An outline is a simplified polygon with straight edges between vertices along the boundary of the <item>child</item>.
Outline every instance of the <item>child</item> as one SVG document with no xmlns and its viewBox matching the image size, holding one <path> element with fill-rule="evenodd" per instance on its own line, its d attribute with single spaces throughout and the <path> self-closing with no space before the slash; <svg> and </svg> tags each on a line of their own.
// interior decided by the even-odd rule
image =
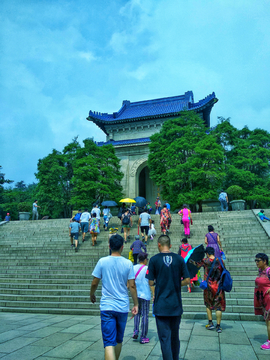
<svg viewBox="0 0 270 360">
<path fill-rule="evenodd" d="M 150 240 L 154 240 L 153 239 L 156 234 L 156 230 L 154 225 L 154 221 L 153 219 L 151 225 L 150 223 L 150 228 L 148 232 L 148 236 L 150 236 Z"/>
<path fill-rule="evenodd" d="M 97 242 L 97 236 L 100 232 L 99 225 L 99 220 L 97 218 L 97 214 L 94 212 L 90 221 L 90 230 L 89 230 L 91 234 L 92 238 L 92 246 L 96 246 L 95 245 Z"/>
<path fill-rule="evenodd" d="M 193 248 L 188 242 L 187 238 L 183 238 L 181 241 L 182 243 L 180 247 L 179 245 L 179 249 L 178 254 L 182 256 L 184 258 L 186 257 L 189 251 Z M 198 279 L 197 274 L 195 277 L 190 280 L 191 286 L 193 286 L 193 282 L 198 281 Z M 190 285 L 187 285 L 188 291 L 190 293 L 191 293 L 191 289 Z"/>
<path fill-rule="evenodd" d="M 138 256 L 139 264 L 134 266 L 135 280 L 137 290 L 138 300 L 138 314 L 134 318 L 134 328 L 133 339 L 138 339 L 140 320 L 141 318 L 141 332 L 140 343 L 143 344 L 149 343 L 149 338 L 146 337 L 148 332 L 148 317 L 150 304 L 151 294 L 149 283 L 145 277 L 148 267 L 147 268 L 148 258 L 148 253 L 139 253 Z"/>
<path fill-rule="evenodd" d="M 270 221 L 270 219 L 265 216 L 264 214 L 264 210 L 260 210 L 260 212 L 256 215 L 259 216 L 260 219 L 264 222 L 268 221 L 266 220 Z"/>
<path fill-rule="evenodd" d="M 77 223 L 73 217 L 72 221 L 69 226 L 69 232 L 71 243 L 71 247 L 73 248 L 74 246 L 73 241 L 73 237 L 75 240 L 75 252 L 79 251 L 78 250 L 78 240 L 80 225 L 78 222 Z"/>
</svg>

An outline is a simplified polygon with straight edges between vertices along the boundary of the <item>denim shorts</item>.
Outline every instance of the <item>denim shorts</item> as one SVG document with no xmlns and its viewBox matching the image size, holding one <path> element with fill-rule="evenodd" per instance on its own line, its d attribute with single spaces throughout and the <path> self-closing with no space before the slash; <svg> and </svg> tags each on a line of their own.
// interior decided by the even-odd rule
<svg viewBox="0 0 270 360">
<path fill-rule="evenodd" d="M 115 346 L 119 343 L 123 342 L 124 333 L 126 325 L 128 314 L 129 313 L 122 313 L 114 311 L 101 311 L 101 328 L 104 346 L 104 348 L 108 346 Z"/>
<path fill-rule="evenodd" d="M 82 222 L 81 225 L 82 232 L 84 233 L 88 232 L 89 227 L 89 223 L 87 222 Z"/>
<path fill-rule="evenodd" d="M 78 240 L 79 234 L 78 232 L 74 233 L 71 233 L 71 237 L 73 238 L 73 236 L 75 240 Z"/>
</svg>

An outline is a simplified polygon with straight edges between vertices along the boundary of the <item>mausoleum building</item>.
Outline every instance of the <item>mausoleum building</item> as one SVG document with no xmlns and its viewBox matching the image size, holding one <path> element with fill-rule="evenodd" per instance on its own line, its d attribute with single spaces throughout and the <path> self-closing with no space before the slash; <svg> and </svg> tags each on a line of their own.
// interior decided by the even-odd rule
<svg viewBox="0 0 270 360">
<path fill-rule="evenodd" d="M 106 142 L 100 142 L 96 144 L 100 146 L 111 144 L 114 146 L 116 155 L 120 158 L 121 169 L 124 174 L 122 182 L 124 196 L 133 198 L 137 196 L 144 196 L 153 206 L 157 196 L 160 195 L 160 190 L 154 183 L 149 176 L 149 170 L 147 164 L 149 150 L 150 136 L 157 132 L 159 132 L 164 122 L 169 119 L 179 117 L 182 111 L 195 111 L 202 117 L 207 127 L 210 127 L 210 115 L 212 107 L 218 101 L 214 92 L 205 98 L 195 103 L 192 91 L 188 91 L 183 95 L 165 98 L 135 102 L 124 100 L 119 111 L 111 114 L 90 111 L 87 120 L 92 121 L 106 134 Z"/>
</svg>

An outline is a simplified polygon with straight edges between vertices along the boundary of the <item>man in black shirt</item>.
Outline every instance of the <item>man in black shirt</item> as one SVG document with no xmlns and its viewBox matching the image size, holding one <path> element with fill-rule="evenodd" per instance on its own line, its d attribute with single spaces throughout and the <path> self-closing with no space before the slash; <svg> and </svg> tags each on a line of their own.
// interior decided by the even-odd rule
<svg viewBox="0 0 270 360">
<path fill-rule="evenodd" d="M 181 286 L 184 286 L 190 283 L 190 278 L 184 259 L 180 256 L 170 251 L 171 245 L 169 236 L 165 235 L 161 235 L 158 240 L 158 248 L 160 253 L 152 257 L 150 260 L 146 276 L 152 289 L 154 305 L 154 311 L 159 339 L 160 341 L 163 360 L 178 360 L 180 348 L 179 331 L 181 316 L 183 312 L 181 294 Z"/>
</svg>

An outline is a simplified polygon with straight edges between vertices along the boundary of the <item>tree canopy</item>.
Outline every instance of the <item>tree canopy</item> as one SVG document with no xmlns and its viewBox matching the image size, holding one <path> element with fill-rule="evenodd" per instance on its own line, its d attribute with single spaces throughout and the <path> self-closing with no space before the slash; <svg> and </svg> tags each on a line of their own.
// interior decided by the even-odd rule
<svg viewBox="0 0 270 360">
<path fill-rule="evenodd" d="M 246 127 L 240 130 L 231 125 L 230 119 L 219 118 L 219 124 L 213 129 L 206 129 L 205 125 L 200 116 L 193 112 L 183 112 L 179 118 L 171 119 L 164 123 L 160 132 L 151 136 L 150 151 L 148 161 L 151 177 L 162 190 L 162 196 L 170 201 L 175 208 L 186 202 L 192 205 L 198 203 L 200 208 L 204 199 L 217 199 L 219 191 L 234 186 L 242 187 L 241 198 L 246 200 L 251 208 L 255 207 L 257 203 L 270 203 L 270 194 L 269 190 L 270 180 L 269 175 L 270 153 L 270 135 L 267 131 L 260 129 L 250 130 Z"/>
<path fill-rule="evenodd" d="M 206 128 L 204 123 L 200 116 L 193 112 L 184 112 L 181 117 L 169 120 L 164 123 L 160 133 L 156 133 L 151 137 L 150 152 L 148 160 L 148 164 L 150 169 L 150 175 L 157 185 L 162 187 L 162 193 L 163 197 L 170 201 L 173 207 L 177 207 L 181 205 L 185 202 L 192 204 L 198 203 L 200 207 L 203 200 L 209 198 L 215 198 L 225 176 L 224 167 L 224 151 L 221 145 L 218 144 L 215 137 L 206 133 Z"/>
<path fill-rule="evenodd" d="M 225 152 L 224 162 L 226 175 L 223 181 L 223 187 L 226 189 L 234 185 L 240 186 L 243 190 L 242 198 L 249 202 L 251 208 L 255 206 L 256 202 L 263 203 L 270 203 L 270 193 L 269 189 L 270 181 L 269 173 L 270 155 L 270 134 L 266 131 L 262 129 L 249 130 L 247 126 L 240 130 L 236 129 L 230 122 L 230 119 L 226 119 L 219 117 L 220 122 L 211 134 L 216 137 L 217 143 L 221 145 Z"/>
<path fill-rule="evenodd" d="M 120 160 L 116 157 L 113 146 L 110 145 L 99 147 L 90 139 L 84 139 L 82 148 L 75 137 L 72 142 L 65 147 L 62 152 L 54 150 L 48 156 L 38 161 L 38 171 L 35 175 L 39 181 L 37 187 L 37 197 L 41 205 L 40 213 L 43 215 L 48 215 L 54 218 L 70 216 L 72 209 L 85 208 L 83 207 L 91 208 L 94 203 L 100 203 L 104 200 L 108 199 L 118 201 L 122 196 L 121 180 L 123 176 L 120 170 Z"/>
</svg>

